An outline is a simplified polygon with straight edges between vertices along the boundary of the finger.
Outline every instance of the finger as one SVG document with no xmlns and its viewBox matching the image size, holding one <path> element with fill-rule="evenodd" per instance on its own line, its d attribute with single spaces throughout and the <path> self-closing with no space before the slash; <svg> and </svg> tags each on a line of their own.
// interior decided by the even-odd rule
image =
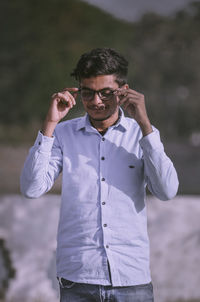
<svg viewBox="0 0 200 302">
<path fill-rule="evenodd" d="M 79 91 L 79 88 L 74 87 L 72 88 L 65 88 L 64 87 L 63 92 L 68 92 L 74 96 L 75 97 L 76 97 Z"/>
<path fill-rule="evenodd" d="M 69 99 L 74 107 L 75 103 L 76 105 L 75 96 L 68 92 L 68 95 Z"/>
<path fill-rule="evenodd" d="M 132 97 L 128 96 L 127 97 L 123 97 L 119 102 L 119 104 L 124 106 L 125 104 L 126 103 L 130 105 L 131 104 L 135 106 L 138 106 L 140 103 L 140 99 L 136 97 Z"/>
<path fill-rule="evenodd" d="M 117 89 L 114 93 L 114 95 L 121 96 L 125 96 L 127 93 L 128 92 L 127 89 Z"/>
<path fill-rule="evenodd" d="M 139 98 L 143 96 L 142 94 L 134 90 L 130 89 L 129 89 L 120 88 L 116 90 L 115 95 L 122 96 L 128 96 L 126 95 L 134 96 L 138 96 Z"/>
<path fill-rule="evenodd" d="M 57 94 L 56 92 L 53 96 L 53 98 L 58 99 L 56 100 L 60 101 L 68 107 L 72 108 L 75 104 L 76 104 L 74 99 L 72 95 L 69 93 L 58 92 Z"/>
<path fill-rule="evenodd" d="M 68 95 L 71 99 L 74 105 L 76 104 L 76 101 L 75 100 L 78 94 L 79 88 L 65 88 L 62 93 Z"/>
<path fill-rule="evenodd" d="M 134 110 L 136 107 L 137 106 L 133 103 L 128 102 L 130 101 L 125 101 L 123 104 L 124 109 L 127 110 L 127 109 L 130 105 L 133 106 Z"/>
<path fill-rule="evenodd" d="M 55 93 L 50 97 L 53 99 L 57 97 L 57 93 Z"/>
<path fill-rule="evenodd" d="M 60 92 L 53 94 L 53 99 L 57 99 L 55 100 L 59 103 L 60 102 L 68 107 L 71 107 L 71 101 L 69 97 L 69 96 L 66 95 Z"/>
<path fill-rule="evenodd" d="M 63 91 L 68 91 L 73 93 L 74 92 L 78 92 L 79 90 L 79 88 L 75 87 L 71 87 L 73 88 L 64 88 Z"/>
<path fill-rule="evenodd" d="M 118 103 L 119 105 L 124 104 L 122 103 L 126 100 L 124 99 L 129 95 L 126 93 L 119 92 L 116 94 L 115 92 L 115 94 L 118 99 Z"/>
</svg>

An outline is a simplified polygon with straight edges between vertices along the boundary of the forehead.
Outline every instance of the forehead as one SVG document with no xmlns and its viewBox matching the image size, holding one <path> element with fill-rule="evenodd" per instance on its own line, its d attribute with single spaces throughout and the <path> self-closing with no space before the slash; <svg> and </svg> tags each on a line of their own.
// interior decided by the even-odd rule
<svg viewBox="0 0 200 302">
<path fill-rule="evenodd" d="M 118 88 L 118 85 L 116 81 L 116 76 L 114 75 L 99 75 L 99 76 L 87 78 L 81 79 L 80 84 L 81 87 L 87 87 L 91 89 L 98 90 L 100 90 L 104 88 L 111 88 L 115 89 Z"/>
</svg>

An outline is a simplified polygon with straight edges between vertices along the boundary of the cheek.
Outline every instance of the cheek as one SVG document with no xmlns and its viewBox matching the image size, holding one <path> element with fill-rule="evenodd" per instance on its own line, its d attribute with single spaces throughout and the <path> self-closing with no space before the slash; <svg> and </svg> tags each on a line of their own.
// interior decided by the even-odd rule
<svg viewBox="0 0 200 302">
<path fill-rule="evenodd" d="M 118 106 L 120 101 L 120 100 L 119 96 L 116 96 L 115 101 Z"/>
<path fill-rule="evenodd" d="M 86 103 L 85 103 L 82 101 L 81 101 L 84 108 L 85 110 L 87 107 Z"/>
<path fill-rule="evenodd" d="M 114 110 L 115 107 L 115 110 L 118 106 L 119 108 L 119 98 L 117 97 L 116 96 L 111 105 L 111 106 Z"/>
</svg>

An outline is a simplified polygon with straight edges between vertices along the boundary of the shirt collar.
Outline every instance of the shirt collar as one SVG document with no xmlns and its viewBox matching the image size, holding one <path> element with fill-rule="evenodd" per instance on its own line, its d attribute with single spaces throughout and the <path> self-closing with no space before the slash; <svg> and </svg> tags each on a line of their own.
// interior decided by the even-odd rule
<svg viewBox="0 0 200 302">
<path fill-rule="evenodd" d="M 117 129 L 124 131 L 128 130 L 128 123 L 123 111 L 121 107 L 119 108 L 120 112 L 120 116 L 119 119 L 116 124 L 111 127 L 115 128 L 119 128 Z M 84 116 L 78 120 L 77 127 L 77 131 L 84 129 L 91 130 L 91 128 L 93 128 L 89 120 L 89 116 L 86 112 L 85 116 Z"/>
</svg>

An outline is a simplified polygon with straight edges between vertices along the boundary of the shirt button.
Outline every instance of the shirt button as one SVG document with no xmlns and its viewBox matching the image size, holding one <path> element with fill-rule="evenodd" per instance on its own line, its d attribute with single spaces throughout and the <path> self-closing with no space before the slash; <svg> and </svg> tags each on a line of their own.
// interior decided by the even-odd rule
<svg viewBox="0 0 200 302">
<path fill-rule="evenodd" d="M 105 160 L 105 157 L 101 157 L 101 160 Z"/>
<path fill-rule="evenodd" d="M 106 245 L 106 248 L 109 248 L 109 245 Z"/>
<path fill-rule="evenodd" d="M 102 205 L 105 205 L 107 203 L 103 202 L 102 201 Z"/>
<path fill-rule="evenodd" d="M 105 178 L 100 179 L 103 181 L 105 181 Z"/>
<path fill-rule="evenodd" d="M 103 136 L 102 141 L 105 141 L 105 138 Z"/>
<path fill-rule="evenodd" d="M 41 142 L 37 143 L 40 145 L 41 145 Z"/>
<path fill-rule="evenodd" d="M 105 227 L 107 227 L 107 224 L 102 225 Z"/>
</svg>

